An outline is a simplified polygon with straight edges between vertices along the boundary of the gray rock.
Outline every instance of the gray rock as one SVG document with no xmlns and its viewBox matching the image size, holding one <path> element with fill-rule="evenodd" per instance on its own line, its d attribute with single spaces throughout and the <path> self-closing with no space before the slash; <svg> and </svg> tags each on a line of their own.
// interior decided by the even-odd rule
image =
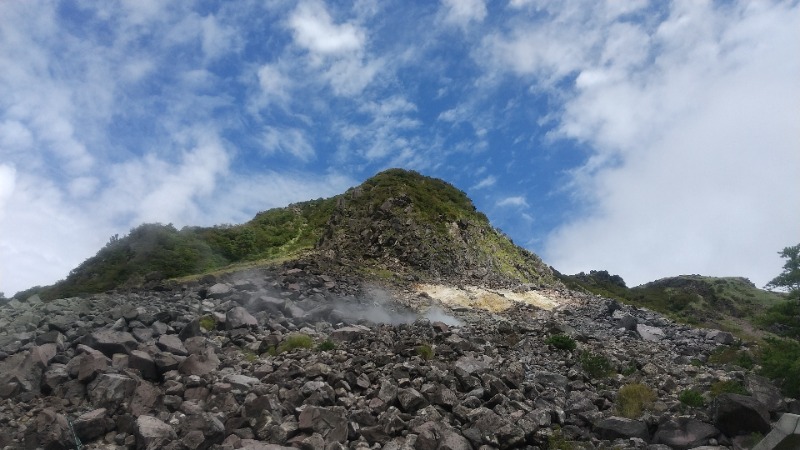
<svg viewBox="0 0 800 450">
<path fill-rule="evenodd" d="M 79 416 L 74 422 L 73 426 L 76 434 L 81 441 L 85 443 L 93 440 L 102 436 L 106 433 L 114 428 L 114 423 L 108 414 L 108 410 L 104 408 L 100 408 L 85 413 Z"/>
<path fill-rule="evenodd" d="M 158 337 L 157 345 L 161 350 L 180 356 L 188 356 L 188 351 L 183 344 L 181 340 L 178 336 L 170 334 L 164 334 Z"/>
<path fill-rule="evenodd" d="M 252 328 L 257 327 L 258 323 L 256 319 L 244 308 L 240 306 L 238 306 L 229 310 L 226 314 L 225 329 L 230 330 L 240 328 Z"/>
<path fill-rule="evenodd" d="M 428 405 L 427 400 L 415 389 L 409 388 L 407 389 L 402 389 L 398 390 L 397 397 L 399 403 L 402 410 L 407 413 L 414 413 L 418 410 L 423 408 Z"/>
<path fill-rule="evenodd" d="M 157 379 L 159 374 L 153 358 L 149 353 L 137 350 L 132 350 L 128 360 L 128 367 L 132 369 L 138 370 L 143 378 L 149 380 L 153 380 Z"/>
<path fill-rule="evenodd" d="M 726 393 L 718 396 L 715 400 L 713 406 L 713 413 L 715 426 L 725 434 L 730 437 L 754 432 L 767 433 L 770 429 L 769 413 L 766 407 L 753 397 Z"/>
<path fill-rule="evenodd" d="M 90 347 L 100 351 L 107 356 L 112 357 L 115 353 L 129 354 L 132 350 L 137 349 L 138 343 L 131 333 L 111 330 L 98 330 L 85 337 L 82 343 Z"/>
<path fill-rule="evenodd" d="M 207 297 L 215 299 L 221 299 L 226 297 L 231 294 L 233 290 L 232 287 L 224 283 L 217 283 L 207 289 Z"/>
<path fill-rule="evenodd" d="M 681 417 L 681 418 L 670 420 L 660 425 L 653 437 L 653 443 L 669 445 L 672 448 L 680 450 L 690 449 L 702 445 L 707 444 L 709 439 L 716 437 L 719 433 L 718 429 L 711 425 L 694 419 Z"/>
<path fill-rule="evenodd" d="M 346 441 L 348 434 L 348 421 L 346 415 L 345 409 L 340 407 L 322 407 L 310 406 L 303 409 L 298 418 L 298 428 L 302 431 L 308 431 L 320 434 L 324 439 L 326 443 L 338 442 L 342 443 Z"/>
<path fill-rule="evenodd" d="M 165 447 L 171 442 L 177 439 L 177 435 L 171 426 L 167 424 L 155 417 L 143 415 L 138 417 L 135 422 L 135 426 L 136 446 L 137 450 L 157 450 Z"/>
<path fill-rule="evenodd" d="M 644 340 L 653 342 L 657 342 L 664 338 L 664 332 L 662 328 L 641 324 L 636 324 L 636 330 L 640 337 Z"/>
<path fill-rule="evenodd" d="M 752 396 L 766 407 L 768 411 L 773 412 L 785 411 L 787 406 L 781 391 L 772 383 L 767 379 L 761 376 L 753 374 L 748 374 L 745 378 L 745 388 Z"/>
<path fill-rule="evenodd" d="M 711 340 L 720 344 L 724 344 L 726 345 L 733 344 L 736 340 L 734 336 L 731 333 L 718 330 L 711 330 L 706 333 L 706 339 Z"/>
<path fill-rule="evenodd" d="M 109 373 L 100 374 L 100 375 L 88 385 L 88 391 L 89 397 L 93 404 L 99 408 L 106 408 L 112 412 L 117 410 L 121 403 L 130 397 L 133 393 L 137 386 L 137 382 L 133 379 L 124 375 Z"/>
<path fill-rule="evenodd" d="M 650 437 L 646 423 L 626 418 L 613 416 L 601 420 L 594 425 L 594 432 L 602 439 L 633 438 L 639 438 L 648 441 Z"/>
</svg>

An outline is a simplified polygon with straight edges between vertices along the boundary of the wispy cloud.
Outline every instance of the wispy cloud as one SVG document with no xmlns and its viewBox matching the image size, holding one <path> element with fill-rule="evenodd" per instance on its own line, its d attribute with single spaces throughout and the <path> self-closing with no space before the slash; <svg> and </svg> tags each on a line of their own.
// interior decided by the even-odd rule
<svg viewBox="0 0 800 450">
<path fill-rule="evenodd" d="M 487 188 L 492 186 L 495 185 L 495 184 L 497 180 L 495 176 L 491 175 L 489 175 L 474 185 L 473 185 L 471 189 L 476 190 Z"/>
<path fill-rule="evenodd" d="M 524 196 L 510 196 L 512 197 L 507 197 L 497 201 L 496 206 L 501 207 L 506 207 L 510 206 L 519 207 L 529 207 L 528 203 Z"/>
</svg>

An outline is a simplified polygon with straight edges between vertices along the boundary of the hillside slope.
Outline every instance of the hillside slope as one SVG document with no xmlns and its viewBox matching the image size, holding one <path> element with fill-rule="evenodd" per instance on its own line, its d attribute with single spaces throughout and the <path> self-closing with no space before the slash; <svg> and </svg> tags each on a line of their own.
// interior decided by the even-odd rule
<svg viewBox="0 0 800 450">
<path fill-rule="evenodd" d="M 378 174 L 343 194 L 331 198 L 312 200 L 262 212 L 245 224 L 208 227 L 188 227 L 178 230 L 170 224 L 145 224 L 135 228 L 125 237 L 114 236 L 104 248 L 70 272 L 66 279 L 48 287 L 37 287 L 15 295 L 20 299 L 37 292 L 46 300 L 151 284 L 164 279 L 200 274 L 242 264 L 262 264 L 277 260 L 326 257 L 335 263 L 343 263 L 358 270 L 368 269 L 368 274 L 403 274 L 407 279 L 430 280 L 470 280 L 489 285 L 535 284 L 544 285 L 558 283 L 549 268 L 535 255 L 515 245 L 504 235 L 492 227 L 485 215 L 479 212 L 465 194 L 446 182 L 401 169 L 391 169 Z"/>
</svg>

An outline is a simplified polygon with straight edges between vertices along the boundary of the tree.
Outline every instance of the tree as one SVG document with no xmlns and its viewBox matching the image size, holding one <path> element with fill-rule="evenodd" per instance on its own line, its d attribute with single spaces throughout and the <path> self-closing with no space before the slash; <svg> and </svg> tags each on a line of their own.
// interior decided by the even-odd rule
<svg viewBox="0 0 800 450">
<path fill-rule="evenodd" d="M 785 248 L 779 252 L 780 257 L 788 259 L 783 267 L 784 271 L 768 283 L 765 288 L 769 289 L 782 288 L 788 291 L 790 298 L 796 298 L 800 301 L 800 244 L 794 246 Z"/>
</svg>

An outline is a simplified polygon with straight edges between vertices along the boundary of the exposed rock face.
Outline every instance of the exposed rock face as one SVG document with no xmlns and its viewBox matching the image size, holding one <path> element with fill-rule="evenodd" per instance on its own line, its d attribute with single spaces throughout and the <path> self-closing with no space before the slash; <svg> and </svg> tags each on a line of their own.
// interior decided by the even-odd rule
<svg viewBox="0 0 800 450">
<path fill-rule="evenodd" d="M 380 291 L 358 279 L 329 274 L 310 264 L 290 266 L 211 279 L 208 284 L 191 284 L 159 292 L 144 291 L 1 306 L 0 352 L 7 354 L 0 363 L 0 448 L 75 448 L 75 437 L 88 449 L 387 449 L 394 450 L 543 449 L 560 440 L 573 441 L 573 449 L 648 449 L 728 448 L 738 434 L 769 431 L 769 416 L 788 408 L 770 381 L 728 368 L 691 364 L 692 359 L 703 360 L 720 344 L 705 331 L 678 325 L 656 314 L 583 294 L 553 290 L 540 293 L 570 306 L 550 311 L 523 304 L 497 315 L 463 308 L 441 311 L 458 317 L 450 326 L 420 318 L 406 306 L 427 307 L 431 299 L 404 291 Z M 636 382 L 650 386 L 660 395 L 653 408 L 637 419 L 618 417 L 619 387 Z M 707 408 L 686 408 L 677 398 L 684 389 L 709 392 L 711 383 L 721 378 L 739 380 L 753 396 L 722 395 Z M 580 355 L 586 353 L 605 357 L 613 373 L 608 376 L 592 377 Z M 553 333 L 573 335 L 579 348 L 572 352 L 555 348 L 546 342 Z M 387 323 L 371 323 L 356 313 L 380 307 Z M 657 329 L 658 339 L 649 340 L 637 330 L 640 325 Z"/>
</svg>

